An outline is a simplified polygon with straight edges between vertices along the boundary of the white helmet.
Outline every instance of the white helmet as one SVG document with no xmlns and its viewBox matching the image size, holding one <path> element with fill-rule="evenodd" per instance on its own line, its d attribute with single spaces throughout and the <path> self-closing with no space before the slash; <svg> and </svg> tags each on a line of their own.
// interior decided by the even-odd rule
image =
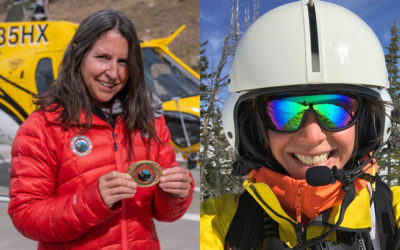
<svg viewBox="0 0 400 250">
<path fill-rule="evenodd" d="M 334 4 L 317 0 L 313 1 L 303 0 L 280 6 L 263 15 L 249 27 L 239 42 L 231 68 L 229 89 L 230 93 L 225 103 L 223 111 L 223 125 L 225 134 L 230 144 L 237 150 L 242 142 L 239 135 L 239 129 L 238 112 L 240 104 L 252 97 L 263 94 L 275 93 L 290 90 L 338 90 L 349 91 L 366 94 L 385 101 L 391 102 L 387 89 L 389 85 L 385 60 L 381 44 L 375 34 L 365 22 L 349 10 Z M 386 142 L 390 134 L 390 118 L 382 118 L 378 133 Z M 390 114 L 391 109 L 386 106 L 386 113 Z"/>
</svg>

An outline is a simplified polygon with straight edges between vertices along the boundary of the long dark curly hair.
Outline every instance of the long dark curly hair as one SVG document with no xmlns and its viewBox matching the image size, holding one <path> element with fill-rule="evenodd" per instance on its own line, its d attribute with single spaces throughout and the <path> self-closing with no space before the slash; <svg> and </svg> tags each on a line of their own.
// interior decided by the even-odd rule
<svg viewBox="0 0 400 250">
<path fill-rule="evenodd" d="M 130 136 L 134 130 L 138 129 L 143 133 L 148 135 L 150 141 L 154 138 L 158 139 L 155 128 L 154 121 L 154 114 L 151 107 L 152 95 L 145 82 L 141 46 L 134 25 L 126 15 L 121 12 L 109 9 L 105 9 L 96 12 L 87 17 L 79 26 L 73 38 L 65 51 L 57 80 L 46 92 L 39 96 L 35 102 L 39 109 L 51 112 L 61 108 L 62 111 L 56 120 L 61 122 L 64 128 L 71 126 L 81 127 L 82 133 L 91 127 L 92 122 L 93 106 L 91 102 L 91 98 L 82 77 L 81 66 L 82 61 L 85 56 L 99 38 L 108 31 L 114 29 L 127 39 L 129 46 L 128 57 L 128 67 L 129 77 L 124 87 L 110 102 L 113 102 L 117 98 L 121 101 L 123 118 L 126 124 L 126 132 Z M 83 109 L 86 116 L 86 121 L 81 123 L 80 114 Z M 128 137 L 130 151 L 133 153 L 132 145 L 131 136 Z"/>
</svg>

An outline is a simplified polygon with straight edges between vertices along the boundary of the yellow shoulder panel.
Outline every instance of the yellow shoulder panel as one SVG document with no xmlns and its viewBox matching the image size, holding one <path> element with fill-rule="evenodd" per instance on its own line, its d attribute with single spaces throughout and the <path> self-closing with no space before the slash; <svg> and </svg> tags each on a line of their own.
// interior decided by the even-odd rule
<svg viewBox="0 0 400 250">
<path fill-rule="evenodd" d="M 200 249 L 203 250 L 223 250 L 224 246 L 225 238 L 234 215 L 238 207 L 239 195 L 235 194 L 225 194 L 225 195 L 209 199 L 201 204 L 200 215 Z"/>
<path fill-rule="evenodd" d="M 394 186 L 390 188 L 392 189 L 391 190 L 393 195 L 393 208 L 394 216 L 396 223 L 397 227 L 400 228 L 400 186 Z"/>
<path fill-rule="evenodd" d="M 250 178 L 243 184 L 246 189 L 260 205 L 271 218 L 279 224 L 279 233 L 281 240 L 291 247 L 295 246 L 297 243 L 297 237 L 294 226 L 296 225 L 296 221 L 295 221 L 284 211 L 275 195 L 272 191 L 267 184 L 261 182 L 253 183 L 254 180 Z"/>
</svg>

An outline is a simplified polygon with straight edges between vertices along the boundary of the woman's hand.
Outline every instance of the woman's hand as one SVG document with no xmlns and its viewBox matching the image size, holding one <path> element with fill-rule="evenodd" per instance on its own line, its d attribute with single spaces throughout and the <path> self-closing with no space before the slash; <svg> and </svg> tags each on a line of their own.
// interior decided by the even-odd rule
<svg viewBox="0 0 400 250">
<path fill-rule="evenodd" d="M 172 196 L 176 198 L 182 198 L 186 197 L 189 193 L 191 188 L 191 183 L 192 179 L 191 178 L 188 170 L 179 166 L 168 168 L 163 170 L 162 176 L 160 181 L 159 186 L 163 191 L 168 193 Z"/>
<path fill-rule="evenodd" d="M 115 171 L 112 171 L 100 177 L 98 183 L 98 188 L 103 201 L 110 210 L 114 204 L 119 201 L 124 199 L 133 197 L 136 192 L 136 183 L 133 182 L 132 177 L 128 174 Z"/>
</svg>

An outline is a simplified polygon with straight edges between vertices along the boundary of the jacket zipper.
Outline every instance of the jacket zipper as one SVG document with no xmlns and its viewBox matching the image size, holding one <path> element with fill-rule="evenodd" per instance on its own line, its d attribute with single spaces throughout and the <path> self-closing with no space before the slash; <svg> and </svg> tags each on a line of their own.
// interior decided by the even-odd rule
<svg viewBox="0 0 400 250">
<path fill-rule="evenodd" d="M 121 241 L 122 248 L 123 250 L 127 250 L 128 249 L 127 240 L 127 231 L 126 212 L 126 207 L 125 200 L 122 200 L 121 222 Z M 117 142 L 116 138 L 117 136 L 114 131 L 113 129 L 112 134 L 113 142 L 113 147 L 115 155 L 116 163 L 117 167 L 117 171 L 123 172 L 122 169 L 122 164 L 121 160 L 120 153 L 118 150 Z M 117 128 L 117 124 L 116 123 L 115 128 Z"/>
<path fill-rule="evenodd" d="M 117 151 L 118 149 L 116 139 L 116 135 L 113 130 L 112 134 L 114 149 L 114 151 Z"/>
<path fill-rule="evenodd" d="M 302 195 L 304 187 L 304 184 L 302 183 L 297 187 L 297 191 L 295 201 L 295 205 L 297 224 L 301 223 L 301 218 L 302 200 Z"/>
</svg>

